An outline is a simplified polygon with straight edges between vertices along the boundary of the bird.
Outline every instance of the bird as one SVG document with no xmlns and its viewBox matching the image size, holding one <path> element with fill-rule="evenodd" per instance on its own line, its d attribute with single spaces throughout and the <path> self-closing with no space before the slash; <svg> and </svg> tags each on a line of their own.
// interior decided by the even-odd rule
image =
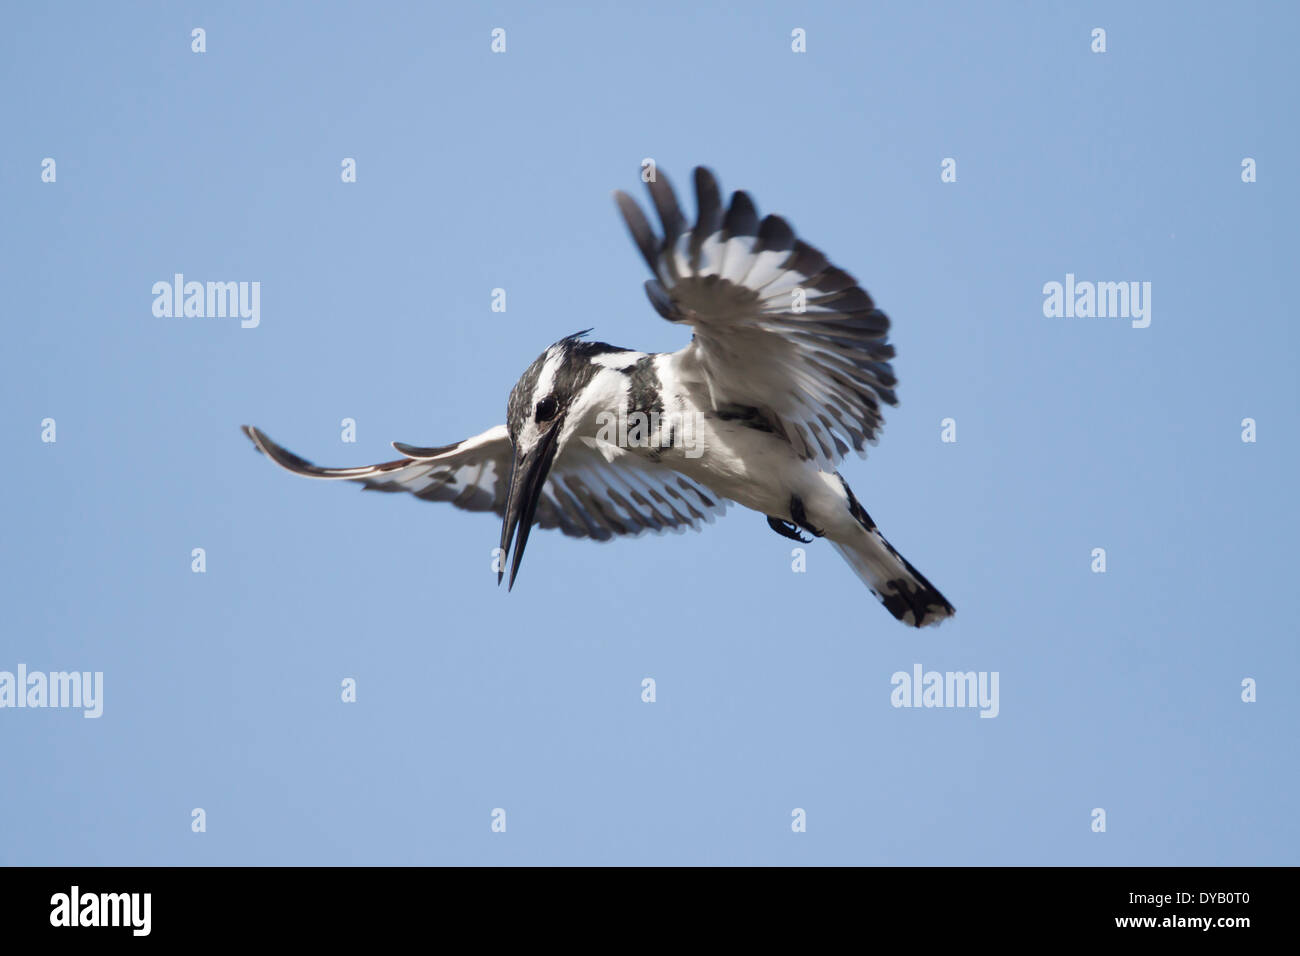
<svg viewBox="0 0 1300 956">
<path fill-rule="evenodd" d="M 918 629 L 953 616 L 955 608 L 884 536 L 837 468 L 851 449 L 864 458 L 883 426 L 882 405 L 898 405 L 889 319 L 854 278 L 797 236 L 785 218 L 760 214 L 748 193 L 736 190 L 725 205 L 716 176 L 704 166 L 694 169 L 695 222 L 687 222 L 667 176 L 657 170 L 643 176 L 660 226 L 656 232 L 635 199 L 616 189 L 614 200 L 652 277 L 643 285 L 650 304 L 664 320 L 692 328 L 691 342 L 675 352 L 648 353 L 587 339 L 590 329 L 566 336 L 548 347 L 524 372 L 509 394 L 505 422 L 457 443 L 431 447 L 392 442 L 401 459 L 362 467 L 321 468 L 273 442 L 260 428 L 241 426 L 256 448 L 281 467 L 303 477 L 354 482 L 369 490 L 406 493 L 473 512 L 493 512 L 503 523 L 494 568 L 512 591 L 533 526 L 591 540 L 702 528 L 735 504 L 764 515 L 773 532 L 805 544 L 824 537 L 896 620 Z"/>
</svg>

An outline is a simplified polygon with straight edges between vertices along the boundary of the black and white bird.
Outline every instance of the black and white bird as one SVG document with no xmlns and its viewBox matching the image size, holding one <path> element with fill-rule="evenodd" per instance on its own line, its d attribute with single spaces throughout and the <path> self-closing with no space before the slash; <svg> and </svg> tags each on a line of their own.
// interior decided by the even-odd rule
<svg viewBox="0 0 1300 956">
<path fill-rule="evenodd" d="M 400 460 L 356 468 L 320 468 L 279 446 L 256 427 L 243 426 L 255 446 L 284 469 L 308 477 L 354 481 L 371 490 L 400 492 L 502 517 L 498 584 L 510 557 L 509 585 L 512 589 L 532 527 L 556 528 L 573 537 L 596 539 L 699 527 L 735 502 L 766 516 L 771 529 L 788 538 L 808 542 L 800 532 L 827 539 L 895 618 L 911 626 L 925 626 L 952 616 L 955 608 L 885 538 L 835 467 L 851 448 L 863 456 L 882 428 L 882 404 L 897 405 L 888 320 L 854 278 L 796 236 L 783 217 L 759 215 L 746 192 L 735 191 L 725 209 L 714 174 L 701 166 L 694 174 L 698 216 L 689 226 L 666 179 L 656 174 L 647 185 L 663 231 L 656 235 L 637 203 L 620 191 L 614 198 L 653 277 L 644 284 L 651 304 L 665 320 L 693 327 L 692 341 L 677 352 L 647 354 L 570 335 L 547 348 L 523 374 L 508 397 L 507 422 L 453 445 L 423 448 L 394 441 Z"/>
</svg>

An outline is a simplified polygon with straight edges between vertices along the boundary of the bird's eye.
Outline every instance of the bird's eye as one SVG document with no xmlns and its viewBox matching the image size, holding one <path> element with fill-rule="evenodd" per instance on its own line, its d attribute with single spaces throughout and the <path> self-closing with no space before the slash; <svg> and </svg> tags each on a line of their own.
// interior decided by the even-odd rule
<svg viewBox="0 0 1300 956">
<path fill-rule="evenodd" d="M 547 396 L 540 400 L 537 404 L 535 412 L 535 418 L 538 423 L 549 421 L 554 417 L 558 410 L 558 405 L 553 396 Z"/>
</svg>

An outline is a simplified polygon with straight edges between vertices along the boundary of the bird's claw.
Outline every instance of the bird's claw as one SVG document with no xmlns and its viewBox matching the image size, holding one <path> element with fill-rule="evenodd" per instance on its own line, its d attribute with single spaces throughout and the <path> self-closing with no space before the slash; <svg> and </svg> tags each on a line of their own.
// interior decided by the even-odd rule
<svg viewBox="0 0 1300 956">
<path fill-rule="evenodd" d="M 767 521 L 770 527 L 780 535 L 789 539 L 802 543 L 811 543 L 812 539 L 803 537 L 799 532 L 798 526 L 782 519 L 771 516 L 767 516 Z"/>
</svg>

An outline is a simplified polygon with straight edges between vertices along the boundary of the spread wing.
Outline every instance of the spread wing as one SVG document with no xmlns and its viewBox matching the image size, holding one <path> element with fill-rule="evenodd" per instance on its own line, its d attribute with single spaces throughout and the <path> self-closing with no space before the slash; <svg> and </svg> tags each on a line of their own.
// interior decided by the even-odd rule
<svg viewBox="0 0 1300 956">
<path fill-rule="evenodd" d="M 536 511 L 534 526 L 559 529 L 568 536 L 606 541 L 614 536 L 697 528 L 725 509 L 725 502 L 675 472 L 611 446 L 601 450 L 575 444 L 556 459 Z M 500 425 L 455 445 L 427 448 L 393 442 L 404 458 L 380 464 L 350 468 L 322 468 L 281 447 L 256 427 L 244 426 L 243 431 L 260 451 L 282 468 L 301 476 L 359 482 L 365 490 L 410 493 L 424 500 L 445 501 L 467 511 L 489 511 L 503 518 L 514 454 L 505 425 Z"/>
<path fill-rule="evenodd" d="M 698 210 L 695 225 L 688 228 L 671 187 L 661 173 L 648 186 L 664 232 L 657 236 L 636 202 L 620 191 L 614 196 L 636 243 L 655 278 L 645 284 L 651 303 L 666 320 L 693 326 L 693 342 L 674 355 L 676 373 L 684 379 L 705 385 L 715 409 L 730 405 L 757 408 L 802 457 L 815 460 L 823 468 L 833 467 L 852 448 L 865 456 L 865 444 L 875 442 L 883 422 L 880 404 L 896 405 L 896 380 L 889 362 L 896 352 L 886 340 L 890 322 L 852 276 L 831 264 L 820 251 L 798 239 L 785 219 L 771 214 L 761 220 L 748 194 L 736 191 L 724 213 L 718 184 L 710 171 L 700 166 L 694 176 Z"/>
</svg>

